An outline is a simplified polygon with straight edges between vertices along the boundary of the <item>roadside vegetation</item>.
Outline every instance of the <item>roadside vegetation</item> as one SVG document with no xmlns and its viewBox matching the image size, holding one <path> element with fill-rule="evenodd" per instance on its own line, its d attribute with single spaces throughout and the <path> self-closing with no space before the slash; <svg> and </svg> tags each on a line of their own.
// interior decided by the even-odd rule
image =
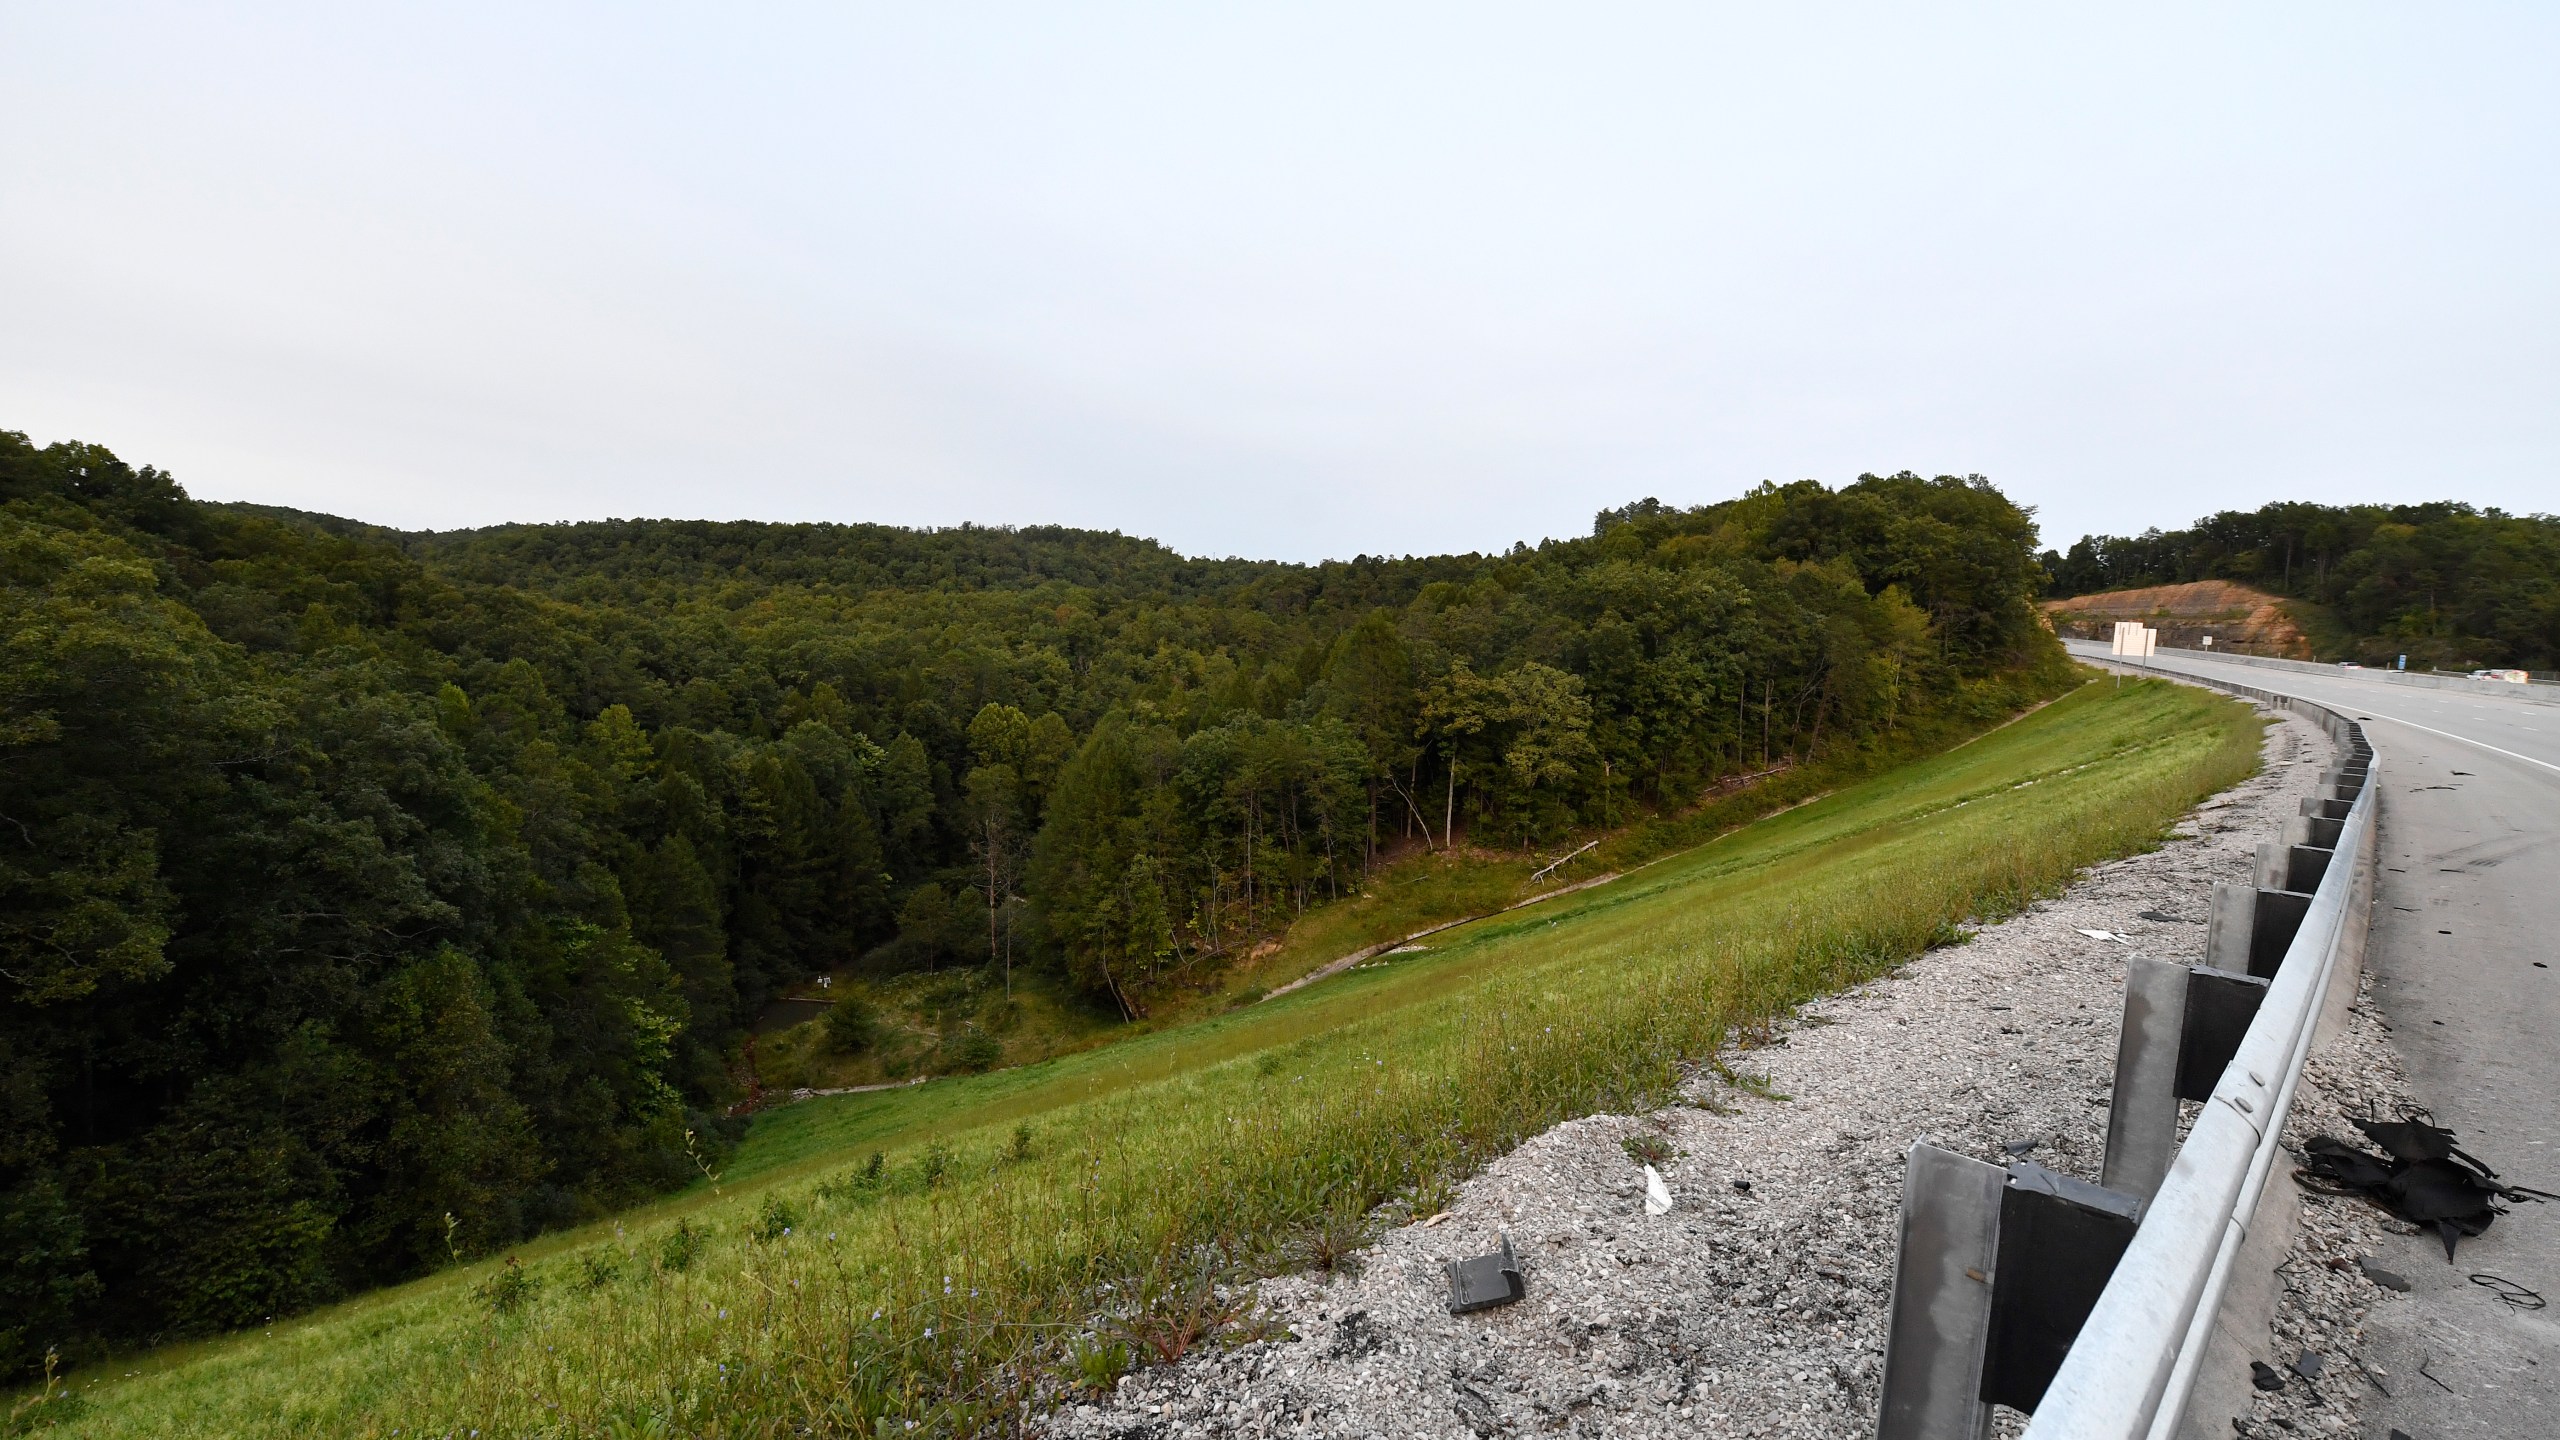
<svg viewBox="0 0 2560 1440">
<path fill-rule="evenodd" d="M 2061 652 L 2036 622 L 2032 520 L 1982 479 L 1900 475 L 1770 487 L 1694 510 L 1643 501 L 1598 514 L 1591 534 L 1493 554 L 1362 558 L 1316 565 L 1186 558 L 1146 539 L 1074 530 L 617 521 L 426 535 L 190 498 L 169 475 L 92 446 L 0 432 L 0 1255 L 0 1376 L 253 1326 L 593 1222 L 721 1171 L 768 1083 L 973 1072 L 1179 1022 L 1311 965 L 1327 907 L 1474 912 L 1472 856 L 1529 872 L 1643 816 L 1681 817 L 1739 776 L 1864 763 L 1941 724 L 1976 724 L 2061 675 Z M 875 1002 L 827 1038 L 763 1041 L 823 977 Z"/>
<path fill-rule="evenodd" d="M 63 1434 L 626 1435 L 958 1434 L 1001 1430 L 1066 1389 L 1108 1385 L 1122 1370 L 1256 1333 L 1252 1277 L 1338 1263 L 1380 1225 L 1439 1207 L 1457 1181 L 1528 1136 L 1568 1117 L 1661 1104 L 1687 1068 L 1755 1035 L 1801 999 L 1882 973 L 2060 888 L 2083 866 L 2151 844 L 2180 813 L 2255 767 L 2259 726 L 2246 709 L 2186 687 L 2098 682 L 1938 756 L 1887 770 L 1594 887 L 1477 923 L 1284 997 L 1017 1070 L 798 1105 L 766 1116 L 714 1179 L 639 1213 L 262 1331 L 72 1376 L 61 1399 L 19 1412 L 21 1425 L 58 1423 Z"/>
</svg>

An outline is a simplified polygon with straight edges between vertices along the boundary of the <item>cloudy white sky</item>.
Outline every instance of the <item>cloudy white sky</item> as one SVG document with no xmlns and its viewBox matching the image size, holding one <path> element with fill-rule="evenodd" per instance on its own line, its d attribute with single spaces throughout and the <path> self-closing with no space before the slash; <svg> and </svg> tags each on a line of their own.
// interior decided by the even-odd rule
<svg viewBox="0 0 2560 1440">
<path fill-rule="evenodd" d="M 1296 558 L 1477 548 L 1587 530 L 1593 510 L 1645 494 L 1695 504 L 1771 479 L 1980 471 L 2041 512 L 2049 542 L 2273 500 L 2458 498 L 2523 510 L 2560 510 L 2560 7 L 2376 5 L 1967 7 L 1347 5 L 135 6 L 0 3 L 0 428 L 93 440 L 173 470 L 198 495 L 296 505 L 417 528 L 624 515 L 1091 525 L 1156 536 L 1188 552 Z"/>
</svg>

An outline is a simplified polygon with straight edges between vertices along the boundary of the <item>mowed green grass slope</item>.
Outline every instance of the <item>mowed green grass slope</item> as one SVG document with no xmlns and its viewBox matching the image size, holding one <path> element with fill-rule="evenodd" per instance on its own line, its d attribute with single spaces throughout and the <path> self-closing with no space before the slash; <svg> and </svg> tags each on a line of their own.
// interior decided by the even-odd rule
<svg viewBox="0 0 2560 1440">
<path fill-rule="evenodd" d="M 519 1267 L 484 1262 L 276 1327 L 74 1377 L 55 1433 L 78 1435 L 785 1435 L 971 1432 L 1017 1414 L 1045 1377 L 1110 1372 L 1124 1344 L 1144 1358 L 1235 1322 L 1205 1280 L 1288 1270 L 1402 1210 L 1434 1204 L 1453 1180 L 1561 1119 L 1653 1104 L 1736 1027 L 1762 1023 L 1808 996 L 1868 978 L 2063 885 L 2080 867 L 2151 844 L 2177 815 L 2255 768 L 2259 726 L 2245 708 L 2182 686 L 2092 683 L 2012 725 L 1591 889 L 1433 937 L 1429 947 L 1215 1019 L 1015 1071 L 795 1106 L 763 1118 L 719 1185 L 522 1252 Z"/>
</svg>

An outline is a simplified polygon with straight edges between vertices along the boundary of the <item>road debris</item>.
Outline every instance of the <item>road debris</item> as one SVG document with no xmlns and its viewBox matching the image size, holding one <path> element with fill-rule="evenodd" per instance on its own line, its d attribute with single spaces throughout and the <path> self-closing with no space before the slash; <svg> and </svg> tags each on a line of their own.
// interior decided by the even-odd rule
<svg viewBox="0 0 2560 1440">
<path fill-rule="evenodd" d="M 1645 1186 L 1645 1207 L 1647 1215 L 1660 1216 L 1668 1213 L 1673 1207 L 1673 1198 L 1663 1178 L 1652 1165 L 1644 1165 Z"/>
<path fill-rule="evenodd" d="M 2368 1258 L 2360 1258 L 2357 1263 L 2364 1276 L 2376 1286 L 2405 1294 L 2411 1290 L 2411 1283 L 2406 1277 L 2375 1264 Z"/>
<path fill-rule="evenodd" d="M 1510 1235 L 1503 1233 L 1497 1252 L 1445 1264 L 1452 1294 L 1448 1306 L 1450 1314 L 1466 1314 L 1516 1302 L 1526 1295 L 1525 1283 Z"/>
<path fill-rule="evenodd" d="M 2435 1229 L 2443 1242 L 2448 1265 L 2453 1262 L 2458 1239 L 2482 1235 L 2498 1215 L 2507 1213 L 2497 1202 L 2538 1201 L 2560 1197 L 2503 1184 L 2489 1167 L 2453 1144 L 2453 1132 L 2414 1117 L 2396 1123 L 2357 1119 L 2350 1121 L 2386 1153 L 2380 1157 L 2328 1135 L 2314 1136 L 2302 1146 L 2305 1163 L 2295 1177 L 2309 1189 L 2362 1196 L 2412 1224 Z"/>
<path fill-rule="evenodd" d="M 2537 1311 L 2545 1308 L 2547 1302 L 2540 1293 L 2502 1277 L 2486 1273 L 2474 1273 L 2468 1277 L 2471 1283 L 2490 1290 L 2499 1300 L 2516 1309 L 2527 1311 Z"/>
</svg>

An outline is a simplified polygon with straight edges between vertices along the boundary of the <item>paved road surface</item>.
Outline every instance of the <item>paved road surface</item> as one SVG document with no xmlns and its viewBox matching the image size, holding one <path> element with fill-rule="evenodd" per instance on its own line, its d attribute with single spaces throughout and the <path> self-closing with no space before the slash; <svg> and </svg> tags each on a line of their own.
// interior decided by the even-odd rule
<svg viewBox="0 0 2560 1440">
<path fill-rule="evenodd" d="M 2367 967 L 2408 1067 L 2415 1097 L 2510 1183 L 2560 1193 L 2560 707 L 2392 684 L 2351 671 L 2316 675 L 2165 653 L 2145 662 L 2160 670 L 2213 676 L 2318 701 L 2361 719 L 2384 767 L 2379 817 L 2380 865 Z M 2396 1240 L 2379 1262 L 2412 1279 L 2416 1304 L 2387 1307 L 2371 1324 L 2372 1352 L 2393 1394 L 2366 1409 L 2370 1436 L 2384 1440 L 2395 1427 L 2416 1440 L 2560 1438 L 2560 1204 L 2525 1204 L 2461 1247 L 2451 1268 L 2434 1240 Z M 2475 1272 L 2504 1276 L 2550 1298 L 2540 1313 L 2514 1311 L 2466 1278 Z"/>
</svg>

